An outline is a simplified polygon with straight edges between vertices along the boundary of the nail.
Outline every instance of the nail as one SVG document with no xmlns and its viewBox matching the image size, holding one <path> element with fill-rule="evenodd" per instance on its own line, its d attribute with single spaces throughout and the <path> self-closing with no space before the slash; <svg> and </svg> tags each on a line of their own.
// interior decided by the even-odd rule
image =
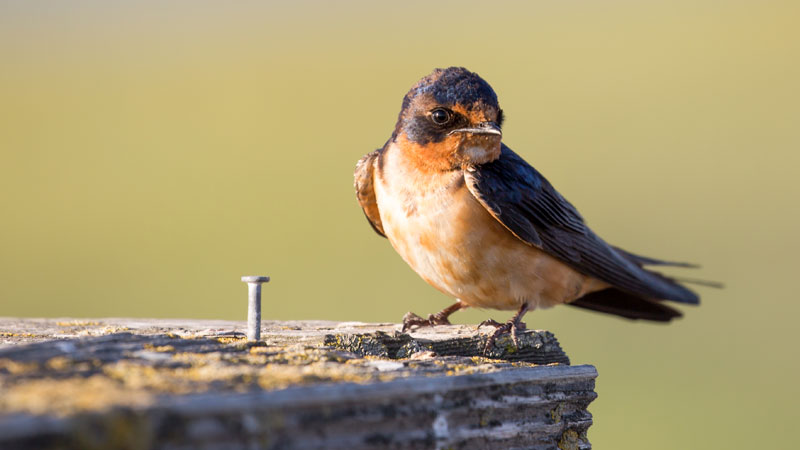
<svg viewBox="0 0 800 450">
<path fill-rule="evenodd" d="M 256 341 L 260 340 L 261 315 L 261 284 L 269 281 L 271 279 L 267 276 L 244 276 L 240 279 L 248 284 L 248 320 L 247 339 L 250 341 Z"/>
</svg>

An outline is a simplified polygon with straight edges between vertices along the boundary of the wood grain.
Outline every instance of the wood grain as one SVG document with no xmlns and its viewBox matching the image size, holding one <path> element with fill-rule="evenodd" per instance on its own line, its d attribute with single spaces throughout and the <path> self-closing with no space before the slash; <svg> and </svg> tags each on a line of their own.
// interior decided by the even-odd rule
<svg viewBox="0 0 800 450">
<path fill-rule="evenodd" d="M 526 331 L 517 350 L 502 338 L 487 358 L 480 354 L 490 329 L 476 331 L 474 327 L 448 326 L 400 334 L 399 325 L 307 321 L 265 322 L 262 329 L 263 342 L 249 343 L 244 338 L 245 323 L 220 321 L 108 319 L 98 320 L 0 318 L 0 448 L 142 448 L 187 449 L 191 448 L 342 449 L 502 448 L 561 449 L 591 448 L 585 434 L 592 421 L 586 407 L 594 398 L 594 367 L 572 366 L 551 332 Z"/>
</svg>

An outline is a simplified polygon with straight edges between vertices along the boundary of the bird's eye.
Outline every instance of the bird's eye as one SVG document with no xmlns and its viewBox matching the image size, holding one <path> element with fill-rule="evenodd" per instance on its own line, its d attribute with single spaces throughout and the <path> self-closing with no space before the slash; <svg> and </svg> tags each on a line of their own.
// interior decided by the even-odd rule
<svg viewBox="0 0 800 450">
<path fill-rule="evenodd" d="M 440 125 L 444 125 L 448 123 L 451 119 L 452 115 L 450 111 L 446 109 L 442 108 L 438 108 L 431 111 L 431 119 L 435 124 Z"/>
</svg>

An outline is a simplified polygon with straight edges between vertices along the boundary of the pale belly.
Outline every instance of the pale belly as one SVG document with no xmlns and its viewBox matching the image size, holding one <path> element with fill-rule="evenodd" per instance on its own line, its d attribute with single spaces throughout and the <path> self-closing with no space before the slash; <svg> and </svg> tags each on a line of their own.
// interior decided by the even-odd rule
<svg viewBox="0 0 800 450">
<path fill-rule="evenodd" d="M 442 292 L 474 307 L 510 310 L 527 303 L 531 309 L 549 307 L 574 300 L 587 293 L 605 287 L 602 282 L 581 274 L 542 251 L 525 243 L 512 234 L 477 202 L 464 184 L 456 179 L 437 189 L 430 189 L 420 186 L 409 192 L 408 185 L 392 188 L 398 185 L 378 179 L 375 186 L 377 200 L 385 233 L 396 251 L 424 280 Z"/>
</svg>

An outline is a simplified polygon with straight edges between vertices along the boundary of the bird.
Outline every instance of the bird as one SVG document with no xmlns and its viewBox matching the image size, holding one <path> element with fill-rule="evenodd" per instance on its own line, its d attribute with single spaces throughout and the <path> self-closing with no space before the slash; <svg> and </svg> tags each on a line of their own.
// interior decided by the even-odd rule
<svg viewBox="0 0 800 450">
<path fill-rule="evenodd" d="M 487 350 L 501 335 L 509 333 L 518 347 L 518 333 L 527 328 L 522 318 L 529 311 L 564 304 L 633 319 L 668 322 L 683 315 L 664 301 L 698 305 L 700 297 L 677 281 L 645 266 L 697 267 L 686 263 L 665 261 L 638 255 L 607 243 L 588 227 L 578 210 L 565 199 L 540 172 L 502 142 L 504 115 L 493 87 L 477 74 L 462 67 L 437 69 L 417 82 L 404 97 L 394 130 L 383 146 L 359 159 L 354 173 L 357 200 L 374 231 L 388 239 L 394 249 L 424 281 L 456 301 L 452 305 L 425 318 L 411 312 L 404 315 L 402 332 L 414 327 L 447 325 L 451 314 L 467 307 L 517 311 L 505 324 L 489 319 L 479 324 L 496 327 L 487 342 Z"/>
</svg>

